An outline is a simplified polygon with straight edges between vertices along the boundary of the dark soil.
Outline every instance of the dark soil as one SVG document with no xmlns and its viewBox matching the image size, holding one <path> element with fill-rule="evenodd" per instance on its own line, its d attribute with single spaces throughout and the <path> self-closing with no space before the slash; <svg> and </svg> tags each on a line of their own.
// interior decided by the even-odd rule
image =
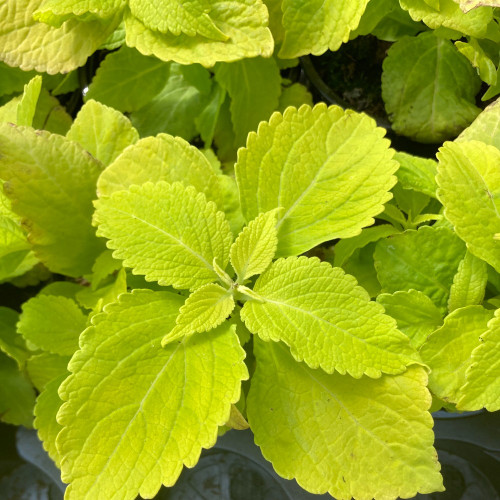
<svg viewBox="0 0 500 500">
<path fill-rule="evenodd" d="M 312 56 L 311 60 L 320 77 L 349 108 L 361 112 L 365 112 L 375 118 L 387 120 L 381 93 L 381 86 L 382 64 L 391 43 L 378 40 L 375 36 L 368 35 L 357 38 L 341 46 L 339 50 L 335 52 L 327 51 L 324 55 L 317 57 Z"/>
</svg>

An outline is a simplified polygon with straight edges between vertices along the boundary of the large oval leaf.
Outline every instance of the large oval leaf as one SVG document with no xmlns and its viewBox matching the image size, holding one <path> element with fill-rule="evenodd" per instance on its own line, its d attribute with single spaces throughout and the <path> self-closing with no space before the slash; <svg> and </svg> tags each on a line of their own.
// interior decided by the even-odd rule
<svg viewBox="0 0 500 500">
<path fill-rule="evenodd" d="M 303 363 L 296 363 L 283 345 L 258 342 L 255 348 L 257 366 L 247 401 L 249 422 L 264 456 L 271 461 L 276 471 L 282 476 L 289 479 L 295 478 L 302 487 L 314 493 L 328 492 L 336 498 L 378 499 L 411 498 L 418 492 L 427 493 L 443 490 L 436 453 L 433 447 L 432 418 L 427 412 L 432 398 L 426 388 L 427 376 L 423 367 L 412 367 L 402 374 L 395 376 L 385 375 L 376 380 L 365 377 L 358 380 L 337 374 L 329 375 L 321 371 L 311 369 Z"/>
<path fill-rule="evenodd" d="M 321 263 L 318 259 L 292 258 L 277 260 L 256 282 L 254 292 L 261 297 L 262 302 L 255 300 L 247 301 L 241 312 L 241 316 L 249 330 L 265 340 L 282 341 L 289 345 L 293 356 L 299 361 L 303 360 L 313 368 L 321 367 L 330 374 L 335 370 L 343 374 L 347 373 L 357 378 L 365 374 L 371 377 L 380 377 L 381 373 L 401 373 L 408 365 L 419 361 L 416 352 L 410 347 L 408 338 L 397 330 L 395 320 L 383 314 L 383 309 L 379 304 L 370 301 L 367 292 L 356 284 L 356 280 L 338 268 L 333 268 L 326 262 Z"/>
<path fill-rule="evenodd" d="M 275 113 L 268 122 L 261 123 L 257 132 L 249 135 L 247 147 L 239 150 L 238 161 L 235 167 L 243 213 L 248 222 L 260 214 L 276 208 L 283 207 L 278 220 L 278 256 L 297 255 L 325 241 L 336 238 L 347 238 L 359 234 L 362 228 L 373 223 L 373 217 L 383 211 L 383 206 L 392 196 L 389 192 L 396 180 L 393 175 L 397 168 L 389 142 L 383 138 L 385 131 L 376 127 L 375 121 L 365 115 L 321 104 L 314 107 L 288 108 L 283 115 Z"/>
<path fill-rule="evenodd" d="M 222 212 L 218 212 L 215 203 L 207 201 L 204 195 L 191 186 L 186 188 L 180 183 L 168 184 L 162 180 L 156 184 L 148 183 L 141 186 L 132 185 L 128 191 L 118 191 L 108 198 L 102 199 L 96 202 L 95 220 L 98 225 L 98 235 L 109 238 L 108 247 L 116 250 L 112 256 L 124 260 L 124 266 L 134 268 L 134 273 L 145 275 L 148 281 L 157 281 L 162 285 L 171 285 L 177 288 L 188 288 L 192 290 L 219 279 L 213 267 L 213 261 L 215 257 L 224 269 L 229 261 L 229 251 L 232 240 L 232 235 L 229 225 Z"/>
<path fill-rule="evenodd" d="M 181 296 L 165 292 L 142 291 L 121 295 L 119 302 L 107 307 L 107 312 L 94 317 L 92 326 L 82 335 L 81 348 L 72 359 L 68 369 L 73 373 L 61 386 L 60 395 L 65 402 L 59 411 L 58 420 L 63 427 L 56 441 L 61 455 L 63 479 L 71 483 L 66 494 L 68 499 L 97 498 L 116 498 L 132 500 L 139 494 L 145 498 L 153 498 L 162 484 L 170 486 L 174 484 L 184 465 L 192 468 L 197 462 L 202 448 L 209 448 L 215 444 L 218 427 L 229 419 L 231 404 L 239 400 L 241 383 L 247 376 L 243 352 L 233 327 L 228 324 L 203 335 L 196 335 L 161 349 L 161 338 L 175 325 L 175 318 L 183 301 Z"/>
</svg>

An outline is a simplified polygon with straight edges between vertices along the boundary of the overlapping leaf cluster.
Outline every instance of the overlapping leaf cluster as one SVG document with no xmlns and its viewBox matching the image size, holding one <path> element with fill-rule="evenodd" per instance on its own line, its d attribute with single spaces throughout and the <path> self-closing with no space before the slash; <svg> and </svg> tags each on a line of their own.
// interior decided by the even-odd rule
<svg viewBox="0 0 500 500">
<path fill-rule="evenodd" d="M 0 9 L 0 86 L 0 279 L 21 286 L 53 280 L 22 306 L 22 312 L 0 308 L 0 419 L 5 422 L 36 427 L 46 449 L 61 470 L 69 498 L 151 498 L 164 485 L 173 486 L 184 466 L 191 467 L 224 429 L 251 427 L 261 451 L 282 477 L 295 478 L 305 490 L 347 499 L 398 498 L 443 489 L 433 442 L 431 410 L 500 410 L 500 329 L 499 108 L 497 102 L 478 115 L 475 99 L 480 78 L 491 86 L 484 98 L 495 96 L 498 50 L 497 2 L 389 0 L 347 1 L 229 0 L 6 1 Z M 384 65 L 383 94 L 396 131 L 425 142 L 460 136 L 440 149 L 437 162 L 394 151 L 373 118 L 334 106 L 313 105 L 306 87 L 283 78 L 280 70 L 296 66 L 298 55 L 320 54 L 367 32 L 394 43 Z M 80 66 L 98 48 L 107 50 L 74 121 L 56 98 L 82 86 Z M 203 151 L 188 143 L 196 139 Z"/>
</svg>

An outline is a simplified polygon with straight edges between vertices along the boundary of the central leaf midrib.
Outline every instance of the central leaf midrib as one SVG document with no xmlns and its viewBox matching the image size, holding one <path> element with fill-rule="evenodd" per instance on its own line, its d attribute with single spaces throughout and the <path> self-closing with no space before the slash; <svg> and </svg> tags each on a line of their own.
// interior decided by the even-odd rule
<svg viewBox="0 0 500 500">
<path fill-rule="evenodd" d="M 105 463 L 98 474 L 96 475 L 94 480 L 87 490 L 87 491 L 91 491 L 92 489 L 104 473 L 112 459 L 114 457 L 130 427 L 135 421 L 143 407 L 143 405 L 158 380 L 163 374 L 174 358 L 177 352 L 184 344 L 178 344 L 166 362 L 151 383 L 149 388 L 139 402 L 129 403 L 132 405 L 138 405 L 137 411 L 130 420 L 114 448 L 112 452 L 108 457 Z M 153 340 L 161 343 L 161 336 Z M 120 408 L 123 408 L 128 405 L 126 405 Z M 93 428 L 96 429 L 97 425 Z M 90 438 L 92 434 L 88 437 Z"/>
<path fill-rule="evenodd" d="M 295 310 L 299 312 L 307 315 L 318 321 L 323 322 L 332 327 L 340 331 L 350 337 L 372 348 L 393 354 L 398 354 L 391 351 L 386 350 L 388 349 L 383 349 L 379 345 L 371 344 L 364 339 L 353 334 L 347 330 L 344 329 L 326 319 L 320 317 L 309 311 L 297 307 L 287 303 L 274 300 L 264 297 L 266 302 L 275 304 L 279 306 L 283 306 Z M 263 306 L 265 307 L 265 303 Z"/>
</svg>

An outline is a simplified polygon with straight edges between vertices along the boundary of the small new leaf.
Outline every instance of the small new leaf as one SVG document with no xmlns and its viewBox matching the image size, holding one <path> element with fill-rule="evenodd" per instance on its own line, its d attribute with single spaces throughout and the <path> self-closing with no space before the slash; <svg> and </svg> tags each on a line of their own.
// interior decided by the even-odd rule
<svg viewBox="0 0 500 500">
<path fill-rule="evenodd" d="M 24 93 L 17 107 L 17 119 L 16 124 L 22 126 L 32 126 L 42 85 L 42 77 L 37 74 L 24 88 Z"/>
<path fill-rule="evenodd" d="M 279 209 L 275 209 L 260 215 L 246 226 L 233 244 L 230 250 L 230 255 L 231 263 L 238 276 L 238 283 L 242 284 L 246 280 L 255 275 L 263 273 L 269 266 L 276 252 L 278 241 L 277 231 L 276 226 L 278 213 Z"/>
<path fill-rule="evenodd" d="M 196 333 L 206 332 L 218 326 L 230 315 L 234 308 L 235 304 L 231 290 L 226 289 L 217 284 L 208 284 L 199 288 L 190 295 L 182 307 L 176 320 L 176 326 L 162 340 L 162 347 L 182 337 Z"/>
</svg>

